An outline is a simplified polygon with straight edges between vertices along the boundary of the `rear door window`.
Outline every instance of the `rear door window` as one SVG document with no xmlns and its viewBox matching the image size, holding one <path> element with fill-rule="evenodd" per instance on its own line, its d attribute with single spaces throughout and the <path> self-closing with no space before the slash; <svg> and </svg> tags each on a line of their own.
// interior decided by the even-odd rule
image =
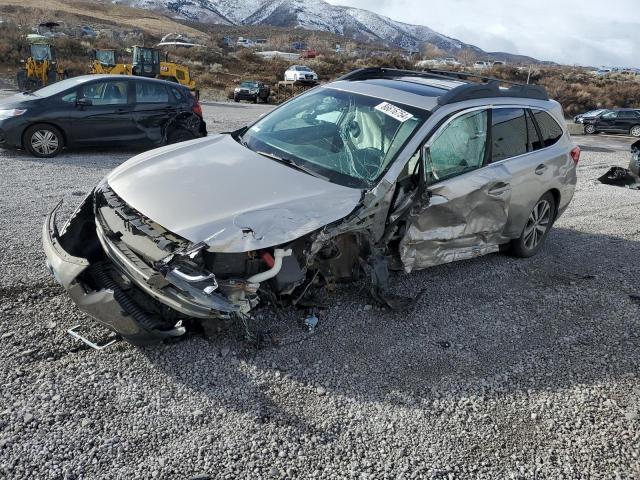
<svg viewBox="0 0 640 480">
<path fill-rule="evenodd" d="M 169 99 L 167 90 L 163 84 L 152 82 L 136 82 L 136 103 L 168 103 Z"/>
<path fill-rule="evenodd" d="M 534 110 L 533 114 L 541 134 L 544 147 L 548 147 L 553 145 L 563 136 L 563 130 L 553 118 L 546 112 L 539 110 Z"/>
<path fill-rule="evenodd" d="M 619 118 L 624 119 L 633 119 L 637 118 L 637 114 L 635 112 L 631 111 L 623 111 L 619 113 Z"/>
<path fill-rule="evenodd" d="M 492 129 L 491 133 L 492 145 L 492 156 L 491 161 L 496 162 L 527 153 L 528 149 L 527 143 L 527 126 L 524 109 L 518 108 L 502 108 L 492 110 Z"/>
</svg>

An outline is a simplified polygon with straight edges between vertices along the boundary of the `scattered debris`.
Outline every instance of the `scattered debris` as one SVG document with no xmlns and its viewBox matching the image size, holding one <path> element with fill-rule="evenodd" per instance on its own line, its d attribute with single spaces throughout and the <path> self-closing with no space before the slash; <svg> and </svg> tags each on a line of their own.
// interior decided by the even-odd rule
<svg viewBox="0 0 640 480">
<path fill-rule="evenodd" d="M 602 176 L 598 178 L 598 181 L 604 184 L 618 186 L 627 187 L 634 190 L 640 190 L 640 184 L 637 179 L 630 170 L 620 167 L 612 167 L 609 171 Z"/>
<path fill-rule="evenodd" d="M 309 329 L 310 333 L 314 331 L 319 321 L 319 319 L 313 313 L 306 318 L 304 322 L 305 326 Z"/>
</svg>

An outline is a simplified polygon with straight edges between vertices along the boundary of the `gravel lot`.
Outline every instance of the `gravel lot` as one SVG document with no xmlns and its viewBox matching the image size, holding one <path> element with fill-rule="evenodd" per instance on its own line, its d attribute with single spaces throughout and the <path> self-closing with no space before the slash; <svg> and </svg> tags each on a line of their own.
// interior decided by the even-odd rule
<svg viewBox="0 0 640 480">
<path fill-rule="evenodd" d="M 629 154 L 595 147 L 583 154 L 576 197 L 538 256 L 525 261 L 498 254 L 393 278 L 394 290 L 407 296 L 426 291 L 410 314 L 401 315 L 372 308 L 361 284 L 343 286 L 330 298 L 332 307 L 318 313 L 321 322 L 313 336 L 300 326 L 306 312 L 287 309 L 278 321 L 266 308 L 258 313 L 279 338 L 279 344 L 256 352 L 229 334 L 209 340 L 196 335 L 169 345 L 139 350 L 121 342 L 103 352 L 91 351 L 65 333 L 68 327 L 81 323 L 94 338 L 108 335 L 82 316 L 45 269 L 39 238 L 44 215 L 63 196 L 65 217 L 102 176 L 136 152 L 119 150 L 72 152 L 44 162 L 21 153 L 0 151 L 0 479 L 86 478 L 302 478 L 587 479 L 640 478 L 640 299 L 640 268 L 640 192 L 601 185 L 594 180 L 612 165 L 627 166 Z M 236 127 L 270 108 L 264 106 L 204 103 L 211 132 Z"/>
</svg>

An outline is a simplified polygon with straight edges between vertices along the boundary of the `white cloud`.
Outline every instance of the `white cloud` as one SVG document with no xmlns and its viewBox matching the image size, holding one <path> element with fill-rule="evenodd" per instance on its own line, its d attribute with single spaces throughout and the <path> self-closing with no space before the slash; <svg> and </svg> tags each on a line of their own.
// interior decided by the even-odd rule
<svg viewBox="0 0 640 480">
<path fill-rule="evenodd" d="M 328 0 L 332 3 L 367 9 L 403 22 L 426 25 L 441 33 L 475 45 L 487 51 L 506 51 L 567 64 L 640 66 L 640 6 L 637 0 L 613 0 L 606 2 L 594 0 L 485 0 L 481 2 L 469 0 Z"/>
</svg>

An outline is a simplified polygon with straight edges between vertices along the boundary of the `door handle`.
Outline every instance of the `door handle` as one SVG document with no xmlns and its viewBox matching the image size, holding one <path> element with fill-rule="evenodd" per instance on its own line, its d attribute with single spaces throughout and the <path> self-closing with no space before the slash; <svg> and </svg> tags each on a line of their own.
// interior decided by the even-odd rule
<svg viewBox="0 0 640 480">
<path fill-rule="evenodd" d="M 128 109 L 122 108 L 115 109 L 117 110 L 115 111 L 119 114 L 123 114 L 128 113 Z"/>
<path fill-rule="evenodd" d="M 542 164 L 541 164 L 537 166 L 535 170 L 535 174 L 540 175 L 544 174 L 548 167 L 546 165 Z"/>
<path fill-rule="evenodd" d="M 506 192 L 510 190 L 510 185 L 507 183 L 503 182 L 499 182 L 495 184 L 488 190 L 488 194 L 494 196 L 499 196 Z"/>
</svg>

